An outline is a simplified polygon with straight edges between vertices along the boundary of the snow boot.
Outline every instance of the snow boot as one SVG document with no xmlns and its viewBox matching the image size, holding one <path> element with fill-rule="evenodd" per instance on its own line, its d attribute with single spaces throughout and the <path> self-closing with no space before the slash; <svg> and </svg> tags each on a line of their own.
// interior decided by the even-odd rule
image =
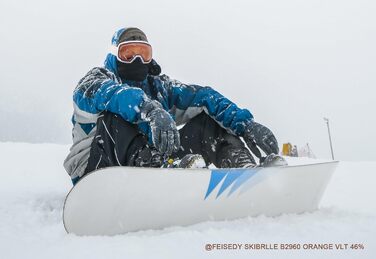
<svg viewBox="0 0 376 259">
<path fill-rule="evenodd" d="M 157 168 L 162 167 L 164 163 L 164 159 L 160 152 L 154 148 L 146 145 L 140 148 L 135 152 L 134 152 L 130 158 L 130 162 L 127 166 L 144 167 L 153 167 Z"/>
<path fill-rule="evenodd" d="M 144 146 L 134 153 L 131 160 L 133 162 L 130 166 L 141 167 L 168 168 L 205 168 L 206 164 L 203 157 L 198 154 L 188 154 L 184 156 L 180 159 L 179 158 L 171 159 L 173 158 L 167 159 L 157 150 L 154 147 Z"/>
<path fill-rule="evenodd" d="M 260 163 L 260 167 L 268 167 L 283 166 L 287 166 L 288 164 L 287 162 L 282 156 L 278 155 L 272 153 L 265 157 L 264 157 Z"/>
<path fill-rule="evenodd" d="M 252 168 L 257 166 L 257 165 L 253 157 L 249 151 L 246 147 L 235 147 L 231 145 L 223 147 L 218 153 L 217 156 L 217 162 L 220 168 Z"/>
<path fill-rule="evenodd" d="M 206 168 L 206 164 L 204 159 L 201 155 L 197 154 L 187 154 L 181 159 L 174 160 L 173 165 L 173 167 L 178 168 Z"/>
<path fill-rule="evenodd" d="M 186 169 L 191 168 L 189 169 L 198 168 L 206 168 L 206 164 L 204 159 L 201 155 L 197 154 L 187 154 L 181 159 L 169 159 L 165 165 L 161 167 L 168 168 L 184 168 Z"/>
</svg>

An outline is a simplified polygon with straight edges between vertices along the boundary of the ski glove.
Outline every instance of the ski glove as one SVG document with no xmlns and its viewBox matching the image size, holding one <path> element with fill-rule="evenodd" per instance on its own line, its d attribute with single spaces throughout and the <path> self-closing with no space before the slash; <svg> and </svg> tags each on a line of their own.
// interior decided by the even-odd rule
<svg viewBox="0 0 376 259">
<path fill-rule="evenodd" d="M 142 112 L 144 112 L 144 121 L 147 121 L 149 123 L 151 134 L 149 141 L 151 141 L 155 148 L 156 148 L 163 154 L 170 155 L 174 152 L 178 151 L 180 144 L 180 139 L 179 132 L 176 126 L 175 122 L 169 113 L 163 109 L 161 105 L 155 101 L 153 101 L 147 104 L 146 104 Z"/>
<path fill-rule="evenodd" d="M 243 136 L 244 140 L 249 148 L 251 149 L 251 151 L 255 153 L 255 149 L 260 155 L 260 152 L 258 151 L 256 145 L 268 155 L 274 153 L 274 154 L 278 154 L 279 150 L 277 141 L 271 130 L 264 126 L 254 121 L 250 121 L 245 128 L 245 131 Z"/>
</svg>

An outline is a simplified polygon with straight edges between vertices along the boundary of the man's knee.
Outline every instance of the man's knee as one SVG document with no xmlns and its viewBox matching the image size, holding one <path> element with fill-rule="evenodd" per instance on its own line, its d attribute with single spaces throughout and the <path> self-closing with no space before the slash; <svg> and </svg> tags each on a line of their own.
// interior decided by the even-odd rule
<svg viewBox="0 0 376 259">
<path fill-rule="evenodd" d="M 139 131 L 137 125 L 127 122 L 119 115 L 106 111 L 101 113 L 97 120 L 97 127 L 95 136 L 92 143 L 87 167 L 85 171 L 88 172 L 101 168 L 111 166 L 116 166 L 127 165 L 130 156 L 131 156 L 130 152 L 133 151 L 132 145 L 133 147 L 136 139 L 139 145 L 146 145 L 146 139 Z"/>
<path fill-rule="evenodd" d="M 243 141 L 241 140 L 239 136 L 236 136 L 230 133 L 225 129 L 216 121 L 206 113 L 204 111 L 198 115 L 190 120 L 185 126 L 188 130 L 193 129 L 200 129 L 201 131 L 202 139 L 205 141 L 210 138 L 211 139 L 216 139 L 217 142 L 225 142 L 231 145 L 238 147 L 243 147 L 244 145 Z"/>
<path fill-rule="evenodd" d="M 201 112 L 201 113 L 192 118 L 187 124 L 201 125 L 201 128 L 203 124 L 204 124 L 208 121 L 216 123 L 214 119 L 213 119 L 205 112 Z"/>
<path fill-rule="evenodd" d="M 126 121 L 120 115 L 107 111 L 105 111 L 101 113 L 102 114 L 98 117 L 97 124 L 97 132 L 99 131 L 108 134 L 112 135 L 121 134 L 127 133 L 128 136 L 136 135 L 140 133 L 139 132 L 137 125 Z"/>
</svg>

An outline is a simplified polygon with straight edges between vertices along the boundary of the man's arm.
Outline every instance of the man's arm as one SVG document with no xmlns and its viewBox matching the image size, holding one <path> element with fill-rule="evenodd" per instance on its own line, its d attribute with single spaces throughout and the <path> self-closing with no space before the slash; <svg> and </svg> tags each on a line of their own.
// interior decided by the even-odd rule
<svg viewBox="0 0 376 259">
<path fill-rule="evenodd" d="M 81 79 L 74 92 L 73 99 L 77 115 L 81 113 L 97 114 L 105 110 L 118 114 L 125 120 L 132 123 L 137 123 L 140 119 L 140 108 L 148 99 L 145 94 L 141 89 L 130 87 L 125 84 L 119 84 L 114 74 L 103 68 L 94 68 L 87 73 L 85 77 Z M 81 123 L 80 116 L 76 116 L 75 120 Z M 82 123 L 86 123 L 84 120 Z"/>
<path fill-rule="evenodd" d="M 256 147 L 256 145 L 262 149 L 266 154 L 277 153 L 279 152 L 277 140 L 272 132 L 266 127 L 261 124 L 255 122 L 252 114 L 246 109 L 241 109 L 235 104 L 216 91 L 209 87 L 204 87 L 196 85 L 187 85 L 170 79 L 166 76 L 161 76 L 162 81 L 168 86 L 169 98 L 169 103 L 171 108 L 176 110 L 176 119 L 178 123 L 183 123 L 202 112 L 203 110 L 215 120 L 224 128 L 236 135 L 242 136 L 251 150 L 259 156 L 259 152 Z"/>
<path fill-rule="evenodd" d="M 204 87 L 196 85 L 189 85 L 181 83 L 175 80 L 171 80 L 167 76 L 163 75 L 161 79 L 167 87 L 169 95 L 169 103 L 171 107 L 176 109 L 176 119 L 178 124 L 187 122 L 186 121 L 204 111 L 215 120 L 224 128 L 236 135 L 242 135 L 244 132 L 246 122 L 253 120 L 253 115 L 246 109 L 241 109 L 235 104 L 215 90 L 208 86 Z"/>
<path fill-rule="evenodd" d="M 164 110 L 161 104 L 148 98 L 142 89 L 128 86 L 125 84 L 119 84 L 114 74 L 103 68 L 94 68 L 80 81 L 74 93 L 75 113 L 75 121 L 81 123 L 96 123 L 92 120 L 86 121 L 92 115 L 96 115 L 105 110 L 120 115 L 124 120 L 138 125 L 139 129 L 148 137 L 149 143 L 154 145 L 160 152 L 170 154 L 178 149 L 180 145 L 180 138 L 174 121 L 168 112 Z"/>
</svg>

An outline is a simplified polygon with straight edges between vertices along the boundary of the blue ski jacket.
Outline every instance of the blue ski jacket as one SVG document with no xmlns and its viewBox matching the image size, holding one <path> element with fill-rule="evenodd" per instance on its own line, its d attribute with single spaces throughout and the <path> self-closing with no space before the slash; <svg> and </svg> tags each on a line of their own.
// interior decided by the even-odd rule
<svg viewBox="0 0 376 259">
<path fill-rule="evenodd" d="M 153 100 L 158 101 L 172 116 L 175 120 L 177 125 L 182 125 L 192 118 L 204 111 L 224 128 L 234 135 L 242 135 L 247 122 L 253 119 L 252 114 L 246 109 L 241 109 L 228 99 L 210 87 L 188 84 L 184 84 L 165 75 L 157 76 L 148 75 L 143 82 L 128 81 L 122 82 L 118 74 L 115 55 L 108 53 L 103 67 L 96 67 L 89 71 L 79 82 L 73 93 L 74 113 L 72 117 L 73 128 L 72 132 L 73 144 L 67 157 L 64 162 L 64 167 L 72 179 L 83 176 L 90 153 L 90 146 L 96 131 L 96 122 L 99 114 L 103 111 L 108 111 L 118 114 L 126 121 L 136 124 L 144 134 L 149 135 L 150 129 L 147 121 L 144 121 L 141 115 L 142 106 Z M 117 46 L 120 36 L 125 29 L 125 27 L 115 33 L 112 39 L 112 45 Z"/>
</svg>

